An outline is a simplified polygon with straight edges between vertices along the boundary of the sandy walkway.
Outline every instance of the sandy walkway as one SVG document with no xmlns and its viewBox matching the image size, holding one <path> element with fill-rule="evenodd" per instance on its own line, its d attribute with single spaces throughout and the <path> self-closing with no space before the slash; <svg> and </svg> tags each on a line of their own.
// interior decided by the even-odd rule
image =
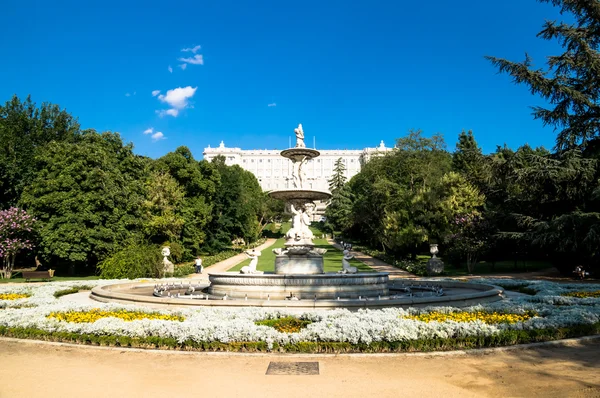
<svg viewBox="0 0 600 398">
<path fill-rule="evenodd" d="M 379 355 L 339 356 L 239 355 L 108 349 L 0 339 L 0 397 L 158 397 L 185 396 L 244 397 L 536 397 L 600 397 L 600 340 L 578 342 L 568 346 L 465 355 Z M 270 361 L 319 361 L 320 374 L 312 376 L 284 376 L 264 375 Z"/>
</svg>

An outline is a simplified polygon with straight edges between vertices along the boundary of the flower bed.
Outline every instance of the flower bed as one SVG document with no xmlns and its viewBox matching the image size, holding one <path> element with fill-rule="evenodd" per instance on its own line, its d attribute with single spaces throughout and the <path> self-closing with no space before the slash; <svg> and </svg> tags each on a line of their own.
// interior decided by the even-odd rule
<svg viewBox="0 0 600 398">
<path fill-rule="evenodd" d="M 30 297 L 30 295 L 26 293 L 4 293 L 0 294 L 0 300 L 13 300 L 22 299 Z"/>
<path fill-rule="evenodd" d="M 138 311 L 119 310 L 113 311 L 105 311 L 97 308 L 95 308 L 85 311 L 77 311 L 55 312 L 50 313 L 47 317 L 50 318 L 54 318 L 60 321 L 79 323 L 93 323 L 100 319 L 109 317 L 121 319 L 125 321 L 131 321 L 145 319 L 153 319 L 171 321 L 184 321 L 183 317 L 176 315 L 163 314 L 154 312 L 153 313 L 149 313 Z"/>
<path fill-rule="evenodd" d="M 289 352 L 377 352 L 452 349 L 498 346 L 600 333 L 600 298 L 591 297 L 581 298 L 562 295 L 571 292 L 594 292 L 600 290 L 600 285 L 560 284 L 534 281 L 476 280 L 483 283 L 524 285 L 537 293 L 533 296 L 524 295 L 518 298 L 458 310 L 451 307 L 406 310 L 398 308 L 359 311 L 337 310 L 296 314 L 281 310 L 254 308 L 229 309 L 205 307 L 180 309 L 152 310 L 142 306 L 96 303 L 92 305 L 78 304 L 53 295 L 58 291 L 88 285 L 95 286 L 119 281 L 55 282 L 23 287 L 0 286 L 0 293 L 32 294 L 29 298 L 0 301 L 0 335 L 61 341 L 120 346 L 210 350 L 255 351 L 275 350 Z M 96 310 L 108 313 L 136 313 L 145 314 L 127 320 L 114 316 L 100 317 L 83 322 L 69 322 L 50 315 L 54 313 L 80 313 L 74 317 L 85 317 Z M 152 319 L 148 314 L 159 314 Z"/>
</svg>

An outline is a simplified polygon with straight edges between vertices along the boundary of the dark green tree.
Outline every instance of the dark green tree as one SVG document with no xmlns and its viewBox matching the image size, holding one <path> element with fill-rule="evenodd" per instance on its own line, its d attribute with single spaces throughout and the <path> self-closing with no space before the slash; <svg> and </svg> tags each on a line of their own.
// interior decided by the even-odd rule
<svg viewBox="0 0 600 398">
<path fill-rule="evenodd" d="M 118 134 L 108 133 L 99 134 L 92 130 L 84 132 L 79 142 L 50 142 L 35 156 L 35 168 L 37 172 L 31 184 L 25 188 L 21 200 L 23 207 L 38 219 L 38 231 L 40 236 L 39 251 L 45 262 L 53 266 L 68 265 L 73 271 L 92 272 L 97 263 L 141 230 L 141 223 L 143 218 L 142 203 L 144 199 L 145 161 L 132 153 L 132 144 L 124 146 Z"/>
<path fill-rule="evenodd" d="M 342 158 L 338 158 L 335 163 L 333 169 L 333 174 L 330 180 L 328 180 L 329 185 L 329 189 L 332 194 L 334 194 L 339 190 L 343 188 L 346 182 L 346 178 L 345 174 L 346 168 Z"/>
<path fill-rule="evenodd" d="M 11 100 L 6 102 L 4 106 L 0 106 L 0 208 L 7 208 L 17 203 L 24 188 L 31 182 L 36 171 L 34 158 L 39 149 L 51 142 L 74 142 L 80 134 L 80 127 L 75 118 L 57 105 L 44 103 L 38 108 L 28 95 L 25 101 L 21 101 L 16 95 Z"/>
<path fill-rule="evenodd" d="M 547 100 L 553 107 L 546 108 L 538 106 L 533 107 L 533 118 L 541 119 L 544 125 L 554 126 L 559 131 L 556 141 L 557 150 L 563 150 L 587 146 L 589 142 L 598 139 L 600 135 L 600 67 L 598 47 L 600 43 L 600 14 L 598 2 L 594 0 L 539 0 L 540 2 L 549 3 L 560 8 L 561 14 L 569 14 L 572 23 L 552 21 L 547 21 L 537 36 L 547 40 L 556 40 L 565 50 L 561 55 L 549 56 L 546 69 L 534 69 L 531 59 L 527 54 L 523 62 L 514 62 L 491 56 L 486 57 L 502 72 L 507 73 L 513 77 L 514 82 L 526 84 L 533 93 Z"/>
<path fill-rule="evenodd" d="M 472 184 L 479 188 L 480 191 L 484 192 L 490 177 L 490 166 L 488 161 L 482 152 L 475 139 L 471 130 L 467 132 L 463 131 L 459 134 L 458 141 L 456 145 L 456 149 L 452 156 L 452 166 L 455 171 L 461 174 Z"/>
</svg>

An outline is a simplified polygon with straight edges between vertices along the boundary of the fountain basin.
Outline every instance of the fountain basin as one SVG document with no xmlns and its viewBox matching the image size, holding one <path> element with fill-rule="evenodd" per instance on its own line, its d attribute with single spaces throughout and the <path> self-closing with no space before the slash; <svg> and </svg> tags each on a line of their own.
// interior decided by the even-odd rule
<svg viewBox="0 0 600 398">
<path fill-rule="evenodd" d="M 388 296 L 389 291 L 387 285 L 389 278 L 389 273 L 377 273 L 371 272 L 367 273 L 347 274 L 330 273 L 322 274 L 241 274 L 226 272 L 209 274 L 210 286 L 207 293 L 216 296 L 235 298 L 264 299 L 283 299 L 294 296 L 299 299 L 331 299 Z"/>
<path fill-rule="evenodd" d="M 152 308 L 189 307 L 243 308 L 248 307 L 277 308 L 300 311 L 320 309 L 324 310 L 342 308 L 353 310 L 368 308 L 373 309 L 391 307 L 399 307 L 403 308 L 416 307 L 442 306 L 463 307 L 497 301 L 502 299 L 503 289 L 499 287 L 485 284 L 448 281 L 428 281 L 404 279 L 397 283 L 406 284 L 433 283 L 444 288 L 444 296 L 421 297 L 415 296 L 389 296 L 355 299 L 298 300 L 244 299 L 231 300 L 215 299 L 194 299 L 173 297 L 153 297 L 153 291 L 156 281 L 150 282 L 128 282 L 95 287 L 89 297 L 100 302 L 107 302 L 144 305 Z M 191 283 L 193 279 L 187 279 L 180 282 Z M 391 289 L 397 282 L 391 281 Z"/>
</svg>

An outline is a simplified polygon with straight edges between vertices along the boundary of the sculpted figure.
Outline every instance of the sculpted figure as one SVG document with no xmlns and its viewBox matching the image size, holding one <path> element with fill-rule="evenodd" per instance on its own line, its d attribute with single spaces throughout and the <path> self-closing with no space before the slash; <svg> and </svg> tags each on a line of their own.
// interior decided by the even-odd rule
<svg viewBox="0 0 600 398">
<path fill-rule="evenodd" d="M 354 256 L 350 254 L 349 250 L 344 250 L 343 252 L 342 265 L 342 270 L 338 271 L 338 273 L 345 274 L 353 274 L 357 273 L 357 267 L 351 266 L 349 262 Z"/>
<path fill-rule="evenodd" d="M 260 251 L 256 251 L 253 249 L 245 252 L 245 253 L 251 260 L 249 265 L 241 268 L 240 273 L 245 274 L 262 274 L 263 272 L 264 271 L 259 271 L 256 269 L 258 261 L 258 257 L 262 254 Z"/>
<path fill-rule="evenodd" d="M 174 264 L 166 258 L 170 255 L 170 248 L 168 247 L 163 247 L 161 252 L 163 256 L 163 265 L 164 267 L 163 272 L 168 273 L 173 273 L 174 271 Z"/>
<path fill-rule="evenodd" d="M 301 123 L 299 124 L 297 128 L 294 130 L 296 135 L 296 148 L 305 148 L 304 139 L 304 134 Z"/>
</svg>

